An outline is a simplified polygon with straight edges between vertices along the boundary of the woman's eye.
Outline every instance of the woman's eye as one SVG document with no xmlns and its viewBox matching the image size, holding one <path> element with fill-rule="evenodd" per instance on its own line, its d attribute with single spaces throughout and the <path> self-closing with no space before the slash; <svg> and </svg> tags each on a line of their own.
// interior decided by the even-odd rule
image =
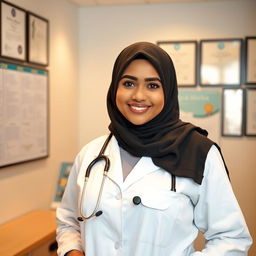
<svg viewBox="0 0 256 256">
<path fill-rule="evenodd" d="M 134 83 L 130 81 L 126 81 L 122 84 L 126 87 L 133 87 L 134 85 Z"/>
<path fill-rule="evenodd" d="M 160 85 L 156 83 L 150 83 L 149 85 L 148 83 L 148 88 L 151 89 L 155 89 L 160 88 Z"/>
</svg>

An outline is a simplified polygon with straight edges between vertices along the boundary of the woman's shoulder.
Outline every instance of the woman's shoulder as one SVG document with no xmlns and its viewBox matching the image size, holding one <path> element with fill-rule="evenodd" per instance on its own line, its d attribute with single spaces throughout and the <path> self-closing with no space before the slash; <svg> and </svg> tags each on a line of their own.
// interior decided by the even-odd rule
<svg viewBox="0 0 256 256">
<path fill-rule="evenodd" d="M 212 175 L 218 177 L 223 176 L 223 173 L 227 178 L 229 177 L 229 173 L 226 165 L 220 148 L 217 144 L 213 144 L 210 149 L 207 155 L 205 166 L 205 176 Z"/>
<path fill-rule="evenodd" d="M 221 148 L 215 143 L 213 143 L 208 152 L 206 161 L 211 162 L 223 162 L 224 159 L 223 158 L 222 151 L 221 153 Z"/>
<path fill-rule="evenodd" d="M 106 135 L 103 135 L 93 139 L 82 147 L 82 149 L 81 149 L 79 154 L 84 154 L 84 152 L 89 151 L 97 151 L 99 152 L 106 139 L 108 136 L 108 134 L 104 134 Z"/>
<path fill-rule="evenodd" d="M 75 162 L 78 166 L 86 159 L 90 159 L 97 156 L 99 153 L 101 149 L 104 142 L 108 136 L 107 134 L 93 139 L 82 147 L 78 154 L 76 155 Z"/>
<path fill-rule="evenodd" d="M 94 139 L 89 142 L 83 146 L 76 156 L 74 162 L 74 166 L 73 164 L 74 169 L 79 170 L 81 166 L 84 161 L 92 161 L 92 159 L 96 158 L 100 151 L 104 142 L 108 136 L 107 134 L 102 136 L 101 136 Z"/>
</svg>

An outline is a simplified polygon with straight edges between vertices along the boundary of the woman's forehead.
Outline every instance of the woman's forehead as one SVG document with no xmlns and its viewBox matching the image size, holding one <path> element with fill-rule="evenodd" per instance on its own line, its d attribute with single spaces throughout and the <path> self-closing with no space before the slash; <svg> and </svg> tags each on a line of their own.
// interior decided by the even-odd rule
<svg viewBox="0 0 256 256">
<path fill-rule="evenodd" d="M 127 73 L 131 73 L 140 74 L 140 72 L 144 74 L 149 76 L 160 77 L 158 72 L 151 62 L 145 59 L 136 59 L 132 61 L 131 61 L 127 67 L 125 69 L 123 73 L 123 74 Z"/>
</svg>

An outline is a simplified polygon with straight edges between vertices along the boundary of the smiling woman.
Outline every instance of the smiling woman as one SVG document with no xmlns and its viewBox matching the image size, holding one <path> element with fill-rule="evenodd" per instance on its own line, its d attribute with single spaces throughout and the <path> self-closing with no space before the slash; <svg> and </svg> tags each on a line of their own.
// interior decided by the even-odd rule
<svg viewBox="0 0 256 256">
<path fill-rule="evenodd" d="M 160 113 L 163 108 L 164 104 L 164 94 L 162 85 L 161 80 L 157 72 L 150 62 L 146 60 L 142 59 L 137 59 L 132 61 L 125 70 L 118 84 L 116 99 L 116 103 L 117 107 L 124 117 L 129 121 L 135 125 L 141 125 L 151 120 Z"/>
<path fill-rule="evenodd" d="M 234 256 L 245 256 L 252 242 L 241 211 L 232 190 L 228 177 L 228 173 L 219 148 L 215 143 L 207 138 L 207 131 L 188 123 L 182 122 L 179 117 L 178 90 L 175 70 L 170 56 L 161 48 L 151 43 L 142 42 L 130 45 L 121 52 L 115 61 L 112 78 L 107 97 L 108 113 L 111 121 L 109 128 L 112 136 L 103 136 L 92 141 L 83 148 L 75 160 L 63 198 L 61 206 L 57 210 L 58 228 L 57 232 L 58 254 L 72 256 L 76 255 L 101 256 L 117 255 L 134 256 L 197 256 L 203 255 Z M 205 248 L 200 252 L 194 250 L 194 243 L 199 230 L 203 233 L 207 242 Z M 90 176 L 86 170 L 91 170 Z"/>
</svg>

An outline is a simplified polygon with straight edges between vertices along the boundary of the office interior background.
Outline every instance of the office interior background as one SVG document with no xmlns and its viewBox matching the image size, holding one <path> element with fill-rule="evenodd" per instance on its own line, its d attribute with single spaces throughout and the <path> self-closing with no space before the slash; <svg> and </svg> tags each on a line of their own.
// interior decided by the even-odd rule
<svg viewBox="0 0 256 256">
<path fill-rule="evenodd" d="M 148 41 L 154 43 L 160 40 L 194 40 L 224 38 L 243 38 L 247 36 L 256 36 L 256 0 L 174 1 L 163 1 L 159 3 L 143 3 L 135 4 L 133 0 L 128 4 L 120 4 L 124 1 L 114 1 L 119 4 L 78 6 L 75 1 L 61 0 L 9 0 L 9 2 L 47 18 L 50 24 L 50 62 L 48 67 L 49 73 L 49 157 L 44 159 L 29 162 L 5 167 L 0 169 L 0 200 L 1 204 L 0 219 L 0 225 L 35 209 L 49 209 L 54 196 L 56 184 L 58 178 L 60 163 L 64 161 L 72 162 L 82 146 L 97 136 L 107 133 L 109 121 L 106 108 L 106 95 L 111 78 L 111 74 L 114 61 L 119 52 L 126 46 L 137 41 Z M 256 241 L 256 137 L 247 137 L 220 137 L 220 144 L 230 173 L 233 189 L 244 214 L 252 236 Z M 256 255 L 256 249 L 255 244 L 250 251 L 250 256 Z"/>
</svg>

